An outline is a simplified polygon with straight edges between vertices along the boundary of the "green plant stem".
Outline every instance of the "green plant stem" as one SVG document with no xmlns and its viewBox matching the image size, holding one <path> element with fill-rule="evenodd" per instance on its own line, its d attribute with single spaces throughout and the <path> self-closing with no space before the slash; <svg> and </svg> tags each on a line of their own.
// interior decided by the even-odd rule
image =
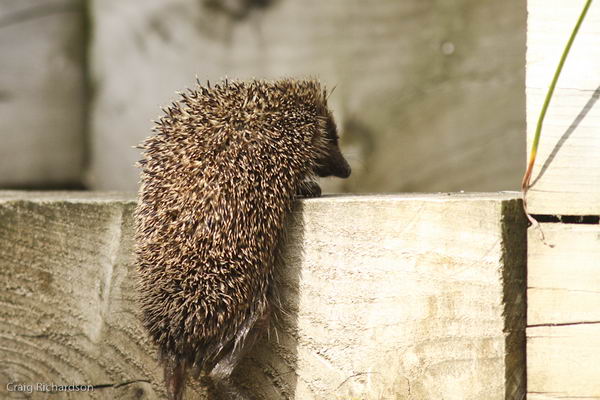
<svg viewBox="0 0 600 400">
<path fill-rule="evenodd" d="M 561 73 L 563 67 L 575 38 L 593 0 L 587 0 L 575 26 L 567 43 L 563 52 L 549 88 L 541 111 L 538 120 L 534 137 L 530 154 L 528 166 L 522 181 L 522 189 L 525 195 L 529 187 L 532 172 L 536 157 L 544 119 L 549 105 L 554 92 L 555 87 Z"/>
</svg>

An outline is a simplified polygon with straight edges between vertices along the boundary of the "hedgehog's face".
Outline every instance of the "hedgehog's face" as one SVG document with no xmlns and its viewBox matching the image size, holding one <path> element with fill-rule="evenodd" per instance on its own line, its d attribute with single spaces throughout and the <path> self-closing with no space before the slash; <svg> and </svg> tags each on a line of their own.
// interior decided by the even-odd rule
<svg viewBox="0 0 600 400">
<path fill-rule="evenodd" d="M 326 150 L 323 156 L 317 159 L 317 165 L 315 169 L 316 174 L 321 177 L 335 176 L 341 178 L 346 178 L 350 176 L 351 170 L 350 166 L 341 153 L 338 142 L 339 139 L 336 126 L 332 116 L 329 114 L 327 118 L 326 129 L 324 136 L 326 143 Z"/>
</svg>

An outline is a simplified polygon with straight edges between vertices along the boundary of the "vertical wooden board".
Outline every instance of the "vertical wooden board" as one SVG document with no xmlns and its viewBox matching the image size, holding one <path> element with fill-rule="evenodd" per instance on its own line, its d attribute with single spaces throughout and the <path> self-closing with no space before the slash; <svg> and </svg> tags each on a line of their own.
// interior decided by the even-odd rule
<svg viewBox="0 0 600 400">
<path fill-rule="evenodd" d="M 85 81 L 84 76 L 85 53 L 84 44 L 84 0 L 53 1 L 49 0 L 0 0 L 0 187 L 56 187 L 81 183 L 84 152 Z"/>
<path fill-rule="evenodd" d="M 584 90 L 557 88 L 546 117 L 535 166 L 533 171 L 531 188 L 527 196 L 529 212 L 536 214 L 565 215 L 600 215 L 600 140 L 600 106 L 597 102 L 600 95 L 600 90 Z M 537 118 L 546 94 L 546 89 L 527 88 L 529 145 L 535 129 Z"/>
<path fill-rule="evenodd" d="M 561 400 L 600 399 L 600 321 L 594 323 L 575 325 L 527 327 L 527 400 Z"/>
<path fill-rule="evenodd" d="M 527 88 L 546 89 L 549 85 L 559 61 L 563 50 L 582 10 L 586 0 L 573 0 L 566 2 L 562 0 L 527 0 L 527 7 L 528 16 L 527 25 Z M 559 81 L 558 87 L 585 90 L 595 87 L 599 84 L 597 71 L 600 67 L 600 47 L 596 45 L 600 39 L 600 14 L 597 5 L 593 4 L 589 9 L 585 20 L 572 47 Z"/>
<path fill-rule="evenodd" d="M 527 367 L 528 399 L 543 400 L 591 398 L 600 399 L 600 309 L 600 225 L 544 223 L 539 225 L 545 237 L 543 241 L 538 228 L 530 228 L 528 235 L 528 290 Z"/>
<path fill-rule="evenodd" d="M 600 320 L 600 225 L 544 223 L 539 225 L 545 237 L 545 243 L 541 238 L 538 228 L 530 228 L 528 234 L 528 311 L 527 315 L 528 325 L 587 323 Z"/>
<path fill-rule="evenodd" d="M 600 159 L 597 155 L 600 151 L 600 107 L 597 103 L 600 96 L 600 47 L 598 43 L 600 39 L 600 10 L 596 5 L 592 5 L 574 43 L 558 83 L 546 117 L 532 179 L 532 186 L 528 193 L 528 207 L 530 212 L 536 214 L 585 215 L 600 215 Z M 566 2 L 559 0 L 528 0 L 528 6 L 526 91 L 527 95 L 527 126 L 528 148 L 530 148 L 541 108 L 549 85 L 565 45 L 585 2 L 580 0 Z"/>
<path fill-rule="evenodd" d="M 354 175 L 348 180 L 325 182 L 329 187 L 352 192 L 445 191 L 471 190 L 480 191 L 516 189 L 521 178 L 524 149 L 525 98 L 524 94 L 525 0 L 493 1 L 449 0 L 426 2 L 419 0 L 320 0 L 236 1 L 164 0 L 92 0 L 92 14 L 94 30 L 91 48 L 91 70 L 95 89 L 92 113 L 92 159 L 88 182 L 95 189 L 135 189 L 139 174 L 133 166 L 139 155 L 132 147 L 150 134 L 151 123 L 177 91 L 193 85 L 197 76 L 200 81 L 234 78 L 318 77 L 330 88 L 337 87 L 329 99 L 340 129 L 343 149 L 349 152 Z"/>
</svg>

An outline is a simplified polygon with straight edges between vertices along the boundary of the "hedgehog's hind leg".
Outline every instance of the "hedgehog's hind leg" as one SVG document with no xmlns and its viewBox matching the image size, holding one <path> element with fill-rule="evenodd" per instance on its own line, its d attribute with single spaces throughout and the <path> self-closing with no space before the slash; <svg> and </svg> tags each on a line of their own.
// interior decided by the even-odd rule
<svg viewBox="0 0 600 400">
<path fill-rule="evenodd" d="M 182 400 L 187 376 L 187 366 L 185 361 L 179 359 L 175 356 L 168 356 L 163 359 L 164 367 L 164 377 L 168 399 L 171 400 Z"/>
<path fill-rule="evenodd" d="M 234 383 L 231 376 L 235 368 L 241 359 L 243 355 L 236 351 L 233 351 L 216 364 L 209 374 L 212 383 L 219 400 L 250 400 L 253 398 Z"/>
<path fill-rule="evenodd" d="M 219 400 L 250 400 L 254 398 L 237 386 L 232 380 L 231 375 L 242 359 L 254 346 L 260 337 L 265 333 L 268 328 L 271 314 L 269 306 L 257 317 L 253 318 L 248 321 L 241 327 L 236 340 L 231 349 L 219 360 L 208 374 L 218 395 Z"/>
<path fill-rule="evenodd" d="M 243 340 L 238 345 L 234 345 L 232 349 L 215 365 L 208 375 L 209 375 L 219 400 L 250 400 L 253 398 L 233 382 L 231 375 L 244 356 L 253 346 L 260 334 L 260 330 L 254 327 L 249 330 L 248 335 L 244 335 Z"/>
</svg>

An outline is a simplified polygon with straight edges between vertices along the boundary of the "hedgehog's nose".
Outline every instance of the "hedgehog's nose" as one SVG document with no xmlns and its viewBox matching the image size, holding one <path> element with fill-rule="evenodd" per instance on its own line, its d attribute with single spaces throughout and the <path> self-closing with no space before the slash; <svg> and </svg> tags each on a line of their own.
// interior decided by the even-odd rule
<svg viewBox="0 0 600 400">
<path fill-rule="evenodd" d="M 349 164 L 342 154 L 338 148 L 333 157 L 334 161 L 332 171 L 332 175 L 341 178 L 348 178 L 351 173 L 351 168 Z"/>
<path fill-rule="evenodd" d="M 335 171 L 334 171 L 333 175 L 340 178 L 348 178 L 351 174 L 351 168 L 347 161 L 346 160 L 342 158 L 343 164 Z"/>
<path fill-rule="evenodd" d="M 331 148 L 329 153 L 326 158 L 317 168 L 315 172 L 316 172 L 318 176 L 323 177 L 333 176 L 341 178 L 345 178 L 349 177 L 351 173 L 351 169 L 348 163 L 337 146 Z"/>
</svg>

